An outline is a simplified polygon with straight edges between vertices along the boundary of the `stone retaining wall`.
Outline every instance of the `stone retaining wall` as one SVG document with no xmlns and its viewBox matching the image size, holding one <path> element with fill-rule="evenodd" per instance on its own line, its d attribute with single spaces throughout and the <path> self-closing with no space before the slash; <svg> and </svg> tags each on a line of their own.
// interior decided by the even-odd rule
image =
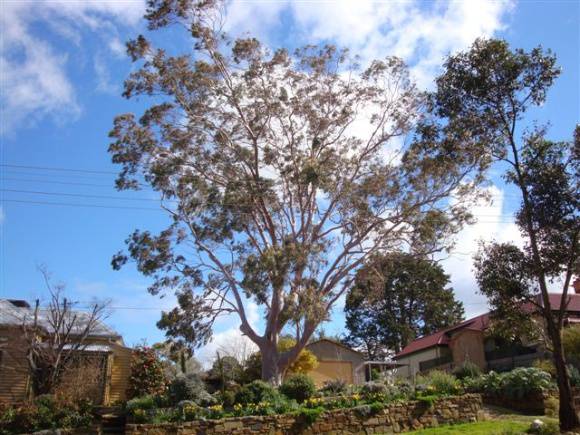
<svg viewBox="0 0 580 435">
<path fill-rule="evenodd" d="M 517 399 L 504 396 L 483 395 L 483 403 L 490 405 L 502 407 L 514 410 L 531 415 L 541 415 L 545 414 L 546 405 L 545 401 L 552 396 L 548 393 L 539 393 L 526 395 L 524 399 Z"/>
<path fill-rule="evenodd" d="M 469 422 L 477 421 L 482 402 L 481 396 L 477 394 L 468 394 L 437 400 L 431 407 L 427 403 L 416 401 L 403 404 L 392 404 L 377 412 L 373 413 L 370 406 L 360 406 L 356 408 L 332 410 L 323 412 L 310 426 L 299 416 L 286 415 L 241 417 L 216 420 L 195 421 L 177 424 L 127 424 L 125 434 L 130 435 L 221 435 L 229 434 L 240 435 L 270 434 L 274 435 L 307 434 L 335 434 L 398 433 L 411 430 L 437 426 L 441 424 Z"/>
</svg>

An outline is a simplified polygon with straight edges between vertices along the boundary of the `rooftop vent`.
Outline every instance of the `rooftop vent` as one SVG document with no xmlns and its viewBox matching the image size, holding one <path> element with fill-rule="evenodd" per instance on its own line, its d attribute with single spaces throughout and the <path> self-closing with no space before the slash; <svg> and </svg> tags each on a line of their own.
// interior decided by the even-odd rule
<svg viewBox="0 0 580 435">
<path fill-rule="evenodd" d="M 16 307 L 21 308 L 30 308 L 30 306 L 28 302 L 24 300 L 8 300 L 8 302 L 9 302 Z"/>
</svg>

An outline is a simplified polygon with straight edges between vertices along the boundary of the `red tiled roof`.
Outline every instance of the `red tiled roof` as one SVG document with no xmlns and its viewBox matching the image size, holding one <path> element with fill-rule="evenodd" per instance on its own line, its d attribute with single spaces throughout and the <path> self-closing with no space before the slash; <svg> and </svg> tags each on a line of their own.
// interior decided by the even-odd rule
<svg viewBox="0 0 580 435">
<path fill-rule="evenodd" d="M 430 335 L 419 338 L 410 343 L 400 352 L 394 356 L 395 359 L 426 349 L 436 346 L 447 346 L 450 340 L 450 333 L 458 329 L 467 328 L 482 331 L 488 327 L 489 323 L 489 312 L 467 320 L 459 324 L 434 333 Z M 567 312 L 580 312 L 580 294 L 570 293 L 567 296 L 568 301 Z M 553 310 L 559 310 L 562 295 L 557 293 L 549 293 L 550 303 Z M 527 304 L 522 308 L 527 311 L 534 311 L 533 304 Z"/>
<path fill-rule="evenodd" d="M 489 313 L 483 314 L 467 320 L 461 323 L 437 332 L 430 335 L 419 338 L 409 344 L 400 352 L 394 357 L 395 359 L 422 350 L 439 345 L 447 345 L 449 342 L 451 333 L 456 330 L 466 328 L 482 331 L 487 328 L 489 321 Z"/>
<path fill-rule="evenodd" d="M 567 312 L 580 312 L 580 294 L 568 293 L 567 296 Z M 550 293 L 549 295 L 550 305 L 553 310 L 559 310 L 562 297 L 562 295 L 557 293 Z"/>
</svg>

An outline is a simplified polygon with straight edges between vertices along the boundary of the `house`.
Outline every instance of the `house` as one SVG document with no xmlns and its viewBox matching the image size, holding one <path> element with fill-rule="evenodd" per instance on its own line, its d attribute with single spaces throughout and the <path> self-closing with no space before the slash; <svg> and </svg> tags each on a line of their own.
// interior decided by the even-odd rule
<svg viewBox="0 0 580 435">
<path fill-rule="evenodd" d="M 417 339 L 410 343 L 394 356 L 394 360 L 402 365 L 397 371 L 397 377 L 412 377 L 419 373 L 434 369 L 445 370 L 451 370 L 467 361 L 474 363 L 483 370 L 494 370 L 499 371 L 510 370 L 518 366 L 530 366 L 534 361 L 549 356 L 541 343 L 510 343 L 486 333 L 490 325 L 490 313 L 486 313 L 467 320 L 451 327 Z M 565 321 L 565 325 L 580 323 L 580 280 L 575 282 L 575 293 L 569 294 Z M 551 306 L 555 310 L 559 310 L 562 294 L 551 293 L 549 297 Z M 533 315 L 531 306 L 522 307 Z M 541 298 L 537 299 L 541 304 Z"/>
<path fill-rule="evenodd" d="M 28 350 L 26 342 L 23 337 L 22 329 L 23 323 L 33 318 L 33 310 L 26 301 L 20 300 L 0 299 L 0 403 L 16 403 L 24 401 L 31 396 L 31 378 L 26 359 Z M 131 349 L 124 346 L 123 340 L 121 336 L 102 322 L 97 321 L 79 350 L 75 351 L 81 353 L 79 360 L 94 362 L 99 371 L 95 376 L 91 377 L 95 385 L 93 399 L 93 403 L 106 405 L 117 401 L 124 400 L 130 373 Z M 38 322 L 45 334 L 55 333 L 47 319 L 47 313 L 40 310 Z M 85 329 L 81 326 L 90 318 L 87 313 L 74 311 L 74 315 L 79 329 Z M 81 332 L 73 330 L 71 337 L 73 338 Z M 68 373 L 64 378 L 64 382 L 68 382 Z"/>
<path fill-rule="evenodd" d="M 339 379 L 344 381 L 349 384 L 362 384 L 367 381 L 371 380 L 371 370 L 376 368 L 380 371 L 389 370 L 399 365 L 397 364 L 384 361 L 367 361 L 362 353 L 334 340 L 323 338 L 310 343 L 305 347 L 316 356 L 318 361 L 318 366 L 307 374 L 313 378 L 315 383 L 318 387 L 322 386 L 325 382 Z"/>
</svg>

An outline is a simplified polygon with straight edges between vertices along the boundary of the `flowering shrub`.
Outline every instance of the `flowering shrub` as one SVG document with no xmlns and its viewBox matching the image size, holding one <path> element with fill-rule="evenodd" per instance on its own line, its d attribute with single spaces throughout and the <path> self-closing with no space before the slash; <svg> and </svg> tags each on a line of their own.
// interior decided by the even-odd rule
<svg viewBox="0 0 580 435">
<path fill-rule="evenodd" d="M 289 377 L 284 381 L 280 388 L 280 392 L 290 399 L 295 399 L 299 404 L 312 397 L 316 391 L 316 388 L 313 380 L 309 376 L 302 374 L 296 374 Z"/>
<path fill-rule="evenodd" d="M 129 383 L 127 394 L 129 398 L 138 397 L 148 395 L 156 395 L 164 393 L 166 388 L 166 381 L 162 364 L 154 350 L 148 346 L 137 347 L 133 350 Z"/>
<path fill-rule="evenodd" d="M 93 417 L 91 411 L 92 405 L 87 401 L 80 401 L 75 404 L 62 400 L 57 400 L 50 396 L 43 395 L 37 398 L 34 402 L 15 407 L 8 407 L 0 411 L 0 434 L 16 434 L 32 432 L 48 429 L 65 428 L 73 428 L 86 427 L 91 425 L 93 421 Z"/>
</svg>

